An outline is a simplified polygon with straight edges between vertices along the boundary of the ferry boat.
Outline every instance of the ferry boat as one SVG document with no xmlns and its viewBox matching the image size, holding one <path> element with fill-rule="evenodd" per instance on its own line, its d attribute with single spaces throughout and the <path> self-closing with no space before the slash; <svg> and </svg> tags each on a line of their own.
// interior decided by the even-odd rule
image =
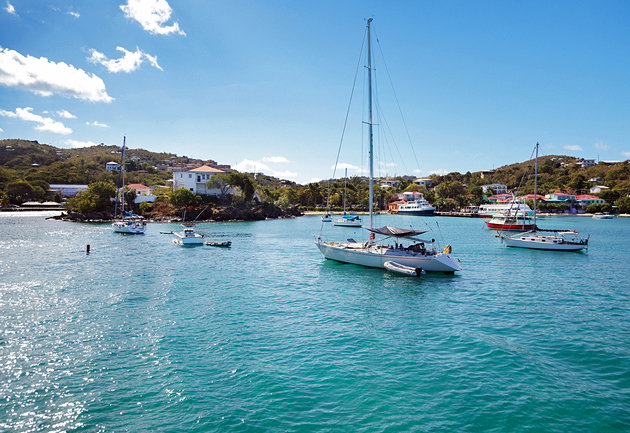
<svg viewBox="0 0 630 433">
<path fill-rule="evenodd" d="M 505 215 L 508 211 L 512 214 L 523 214 L 527 216 L 533 216 L 533 210 L 521 199 L 512 199 L 511 201 L 505 202 L 489 204 L 483 204 L 479 206 L 478 216 L 482 218 L 491 218 L 498 215 Z"/>
<path fill-rule="evenodd" d="M 429 202 L 424 197 L 404 203 L 398 205 L 397 214 L 407 215 L 430 216 L 434 215 L 435 207 L 431 206 Z"/>
</svg>

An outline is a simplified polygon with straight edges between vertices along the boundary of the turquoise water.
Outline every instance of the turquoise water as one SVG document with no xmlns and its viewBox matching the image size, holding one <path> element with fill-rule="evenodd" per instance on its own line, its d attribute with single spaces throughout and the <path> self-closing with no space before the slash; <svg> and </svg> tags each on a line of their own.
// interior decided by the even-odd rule
<svg viewBox="0 0 630 433">
<path fill-rule="evenodd" d="M 0 431 L 254 431 L 332 431 L 609 432 L 630 430 L 630 219 L 598 220 L 581 217 L 547 218 L 540 225 L 576 228 L 592 236 L 589 253 L 560 253 L 503 248 L 478 219 L 377 216 L 377 224 L 434 228 L 431 236 L 450 243 L 465 269 L 454 276 L 432 273 L 418 279 L 395 276 L 382 271 L 324 261 L 314 244 L 312 234 L 320 231 L 318 216 L 247 223 L 200 224 L 197 229 L 217 240 L 233 240 L 232 249 L 175 246 L 163 231 L 179 230 L 177 225 L 151 224 L 143 237 L 113 234 L 110 225 L 78 224 L 43 219 L 41 214 L 21 215 L 0 212 Z M 356 229 L 330 228 L 330 238 L 362 237 Z"/>
</svg>

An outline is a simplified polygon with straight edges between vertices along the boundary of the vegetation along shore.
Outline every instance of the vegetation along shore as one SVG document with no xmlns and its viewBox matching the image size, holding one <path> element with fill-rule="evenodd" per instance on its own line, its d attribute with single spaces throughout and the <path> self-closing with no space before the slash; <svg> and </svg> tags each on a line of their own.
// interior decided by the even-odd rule
<svg viewBox="0 0 630 433">
<path fill-rule="evenodd" d="M 344 183 L 342 179 L 324 180 L 303 185 L 257 173 L 241 173 L 213 161 L 129 148 L 125 164 L 127 180 L 123 195 L 127 208 L 151 221 L 205 221 L 256 220 L 296 216 L 308 211 L 341 210 L 343 205 Z M 102 144 L 86 148 L 64 149 L 28 140 L 0 139 L 0 203 L 4 208 L 26 204 L 61 203 L 67 211 L 59 218 L 77 221 L 110 221 L 113 217 L 119 171 L 120 146 Z M 569 211 L 630 213 L 630 161 L 588 163 L 575 157 L 563 155 L 547 155 L 539 158 L 538 210 L 547 213 L 561 213 Z M 413 176 L 382 177 L 375 186 L 374 203 L 376 210 L 386 211 L 402 192 L 422 192 L 427 200 L 441 212 L 460 211 L 497 198 L 498 192 L 526 196 L 533 193 L 533 161 L 529 160 L 486 171 L 432 175 L 424 179 L 417 179 Z M 368 210 L 367 178 L 359 176 L 348 178 L 346 199 L 350 211 L 363 212 Z M 545 200 L 541 198 L 555 193 L 574 198 Z M 590 196 L 588 200 L 574 200 L 580 196 Z"/>
</svg>

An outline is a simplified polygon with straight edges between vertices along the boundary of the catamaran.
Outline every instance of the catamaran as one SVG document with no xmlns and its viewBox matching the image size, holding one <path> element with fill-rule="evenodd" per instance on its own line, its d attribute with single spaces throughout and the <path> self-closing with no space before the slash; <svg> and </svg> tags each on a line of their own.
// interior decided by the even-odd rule
<svg viewBox="0 0 630 433">
<path fill-rule="evenodd" d="M 140 234 L 144 234 L 147 226 L 146 222 L 142 216 L 136 215 L 129 211 L 125 211 L 125 197 L 124 193 L 125 177 L 125 163 L 126 137 L 123 137 L 123 146 L 121 152 L 121 162 L 117 186 L 115 211 L 114 220 L 112 224 L 115 233 Z M 118 204 L 119 196 L 121 200 L 121 213 L 120 218 L 117 218 Z M 120 191 L 122 186 L 122 198 Z M 122 178 L 122 185 L 121 182 L 121 176 Z"/>
<path fill-rule="evenodd" d="M 325 259 L 377 268 L 384 268 L 386 262 L 393 262 L 414 268 L 421 268 L 426 271 L 453 273 L 462 269 L 460 261 L 452 255 L 450 244 L 442 251 L 437 251 L 434 246 L 435 240 L 417 238 L 427 231 L 422 231 L 385 226 L 380 228 L 373 228 L 373 205 L 374 201 L 373 184 L 373 135 L 371 47 L 370 26 L 373 18 L 367 20 L 367 53 L 368 93 L 369 163 L 369 229 L 370 235 L 367 242 L 357 242 L 353 239 L 339 242 L 323 240 L 321 234 L 316 237 L 316 244 Z M 390 239 L 395 239 L 394 245 L 385 243 Z M 402 240 L 411 244 L 404 247 Z M 377 240 L 376 235 L 383 236 Z"/>
<path fill-rule="evenodd" d="M 536 227 L 536 199 L 534 199 L 533 218 L 533 230 L 518 235 L 510 236 L 501 235 L 501 238 L 507 247 L 513 247 L 544 250 L 563 251 L 579 251 L 588 247 L 588 243 L 589 237 L 584 238 L 579 236 L 579 232 L 572 230 L 543 230 Z M 536 150 L 534 197 L 537 197 L 538 156 L 539 143 L 536 143 L 535 152 Z M 551 234 L 540 234 L 547 232 Z"/>
</svg>

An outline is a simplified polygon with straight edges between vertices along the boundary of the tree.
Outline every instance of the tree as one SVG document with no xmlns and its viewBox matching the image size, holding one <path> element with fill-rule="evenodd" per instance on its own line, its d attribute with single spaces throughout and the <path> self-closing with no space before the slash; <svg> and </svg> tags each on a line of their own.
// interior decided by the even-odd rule
<svg viewBox="0 0 630 433">
<path fill-rule="evenodd" d="M 170 194 L 170 202 L 174 205 L 180 207 L 194 206 L 202 200 L 198 195 L 187 189 L 182 187 Z"/>
<path fill-rule="evenodd" d="M 112 201 L 110 200 L 116 196 L 116 189 L 113 184 L 104 182 L 95 182 L 89 186 L 88 190 L 68 200 L 67 207 L 69 210 L 83 213 L 105 211 Z"/>
<path fill-rule="evenodd" d="M 216 174 L 211 177 L 206 183 L 206 187 L 210 189 L 219 189 L 219 199 L 224 200 L 227 195 L 230 191 L 230 176 L 227 174 Z"/>
<path fill-rule="evenodd" d="M 7 184 L 6 192 L 9 199 L 12 204 L 20 204 L 24 202 L 29 200 L 33 195 L 33 189 L 32 185 L 28 182 L 24 181 L 15 181 Z"/>
<path fill-rule="evenodd" d="M 615 205 L 617 206 L 620 213 L 626 214 L 630 214 L 630 197 L 626 196 L 622 197 L 615 201 Z"/>
</svg>

